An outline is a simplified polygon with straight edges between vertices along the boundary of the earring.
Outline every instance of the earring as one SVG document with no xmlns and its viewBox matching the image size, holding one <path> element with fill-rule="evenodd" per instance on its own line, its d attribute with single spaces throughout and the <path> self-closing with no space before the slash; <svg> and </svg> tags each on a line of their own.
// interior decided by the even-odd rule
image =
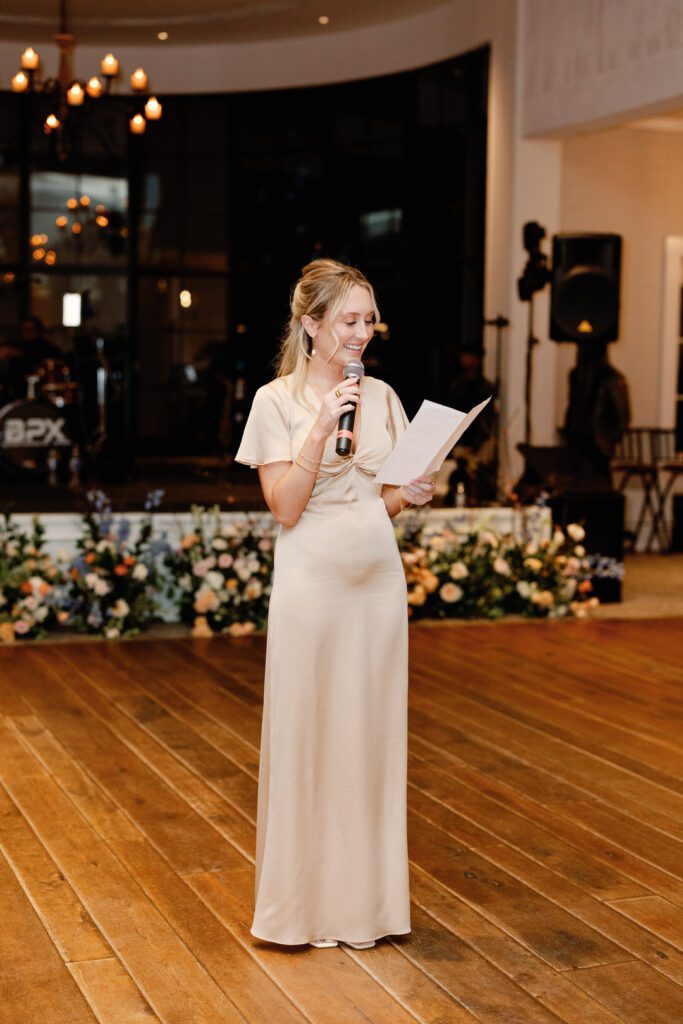
<svg viewBox="0 0 683 1024">
<path fill-rule="evenodd" d="M 314 356 L 316 353 L 316 349 L 314 345 L 312 345 L 310 350 L 311 356 Z"/>
</svg>

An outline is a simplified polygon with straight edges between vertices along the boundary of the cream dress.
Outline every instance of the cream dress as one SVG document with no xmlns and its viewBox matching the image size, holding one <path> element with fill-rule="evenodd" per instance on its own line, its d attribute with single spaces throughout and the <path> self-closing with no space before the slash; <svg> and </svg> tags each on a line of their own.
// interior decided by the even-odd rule
<svg viewBox="0 0 683 1024">
<path fill-rule="evenodd" d="M 390 517 L 373 477 L 409 421 L 395 392 L 381 380 L 366 376 L 361 383 L 361 406 L 356 418 L 354 453 L 345 459 L 335 454 L 335 432 L 328 439 L 312 494 L 296 525 L 279 527 L 269 611 L 258 790 L 254 919 L 250 932 L 259 938 L 282 944 L 298 944 L 325 937 L 360 942 L 410 931 L 407 831 L 407 729 L 408 629 L 406 583 Z M 236 459 L 251 466 L 296 458 L 321 404 L 309 384 L 304 386 L 304 402 L 293 397 L 291 376 L 282 376 L 257 390 Z"/>
</svg>

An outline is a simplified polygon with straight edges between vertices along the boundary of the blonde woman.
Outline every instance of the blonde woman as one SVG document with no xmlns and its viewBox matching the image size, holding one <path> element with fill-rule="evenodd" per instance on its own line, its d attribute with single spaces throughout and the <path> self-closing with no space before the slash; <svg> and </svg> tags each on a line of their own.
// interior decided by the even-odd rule
<svg viewBox="0 0 683 1024">
<path fill-rule="evenodd" d="M 368 948 L 381 936 L 410 932 L 406 810 L 408 643 L 406 583 L 391 521 L 404 507 L 428 503 L 434 492 L 433 480 L 422 476 L 401 487 L 380 487 L 372 479 L 408 422 L 393 388 L 373 377 L 343 379 L 345 363 L 362 358 L 379 316 L 372 287 L 361 272 L 329 259 L 310 262 L 293 290 L 289 328 L 281 347 L 276 378 L 257 390 L 236 459 L 258 469 L 264 498 L 279 524 L 268 626 L 257 814 L 255 910 L 251 933 L 275 943 Z M 343 458 L 334 452 L 339 415 L 356 407 L 351 455 Z"/>
</svg>

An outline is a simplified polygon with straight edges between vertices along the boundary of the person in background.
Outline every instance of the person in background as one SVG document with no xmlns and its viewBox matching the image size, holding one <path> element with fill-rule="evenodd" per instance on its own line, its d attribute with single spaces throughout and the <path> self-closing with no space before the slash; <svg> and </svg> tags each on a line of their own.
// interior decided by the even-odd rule
<svg viewBox="0 0 683 1024">
<path fill-rule="evenodd" d="M 4 365 L 2 377 L 3 393 L 1 398 L 5 401 L 12 401 L 25 398 L 27 394 L 27 377 L 38 372 L 45 360 L 55 360 L 65 364 L 65 355 L 60 348 L 46 337 L 43 321 L 37 316 L 28 316 L 21 322 L 18 341 L 0 349 L 0 359 Z"/>
<path fill-rule="evenodd" d="M 568 446 L 582 455 L 606 480 L 610 481 L 610 463 L 619 442 L 630 424 L 630 404 L 628 384 L 623 374 L 610 364 L 607 352 L 607 342 L 589 342 L 579 345 L 576 365 L 571 371 L 569 377 L 569 400 L 565 422 L 565 433 Z"/>
<path fill-rule="evenodd" d="M 493 401 L 479 415 L 449 456 L 456 462 L 456 468 L 450 477 L 446 504 L 476 503 L 481 504 L 496 498 L 495 432 L 495 415 Z M 483 374 L 483 351 L 464 348 L 459 352 L 459 372 L 450 385 L 448 393 L 448 405 L 463 412 L 469 412 L 473 407 L 494 394 L 494 386 Z M 459 500 L 459 494 L 464 490 L 465 502 Z"/>
</svg>

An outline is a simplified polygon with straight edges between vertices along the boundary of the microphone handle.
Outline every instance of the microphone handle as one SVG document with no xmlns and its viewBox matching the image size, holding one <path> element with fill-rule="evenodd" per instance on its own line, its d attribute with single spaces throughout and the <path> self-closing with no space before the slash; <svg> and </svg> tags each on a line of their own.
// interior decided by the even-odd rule
<svg viewBox="0 0 683 1024">
<path fill-rule="evenodd" d="M 335 450 L 338 455 L 343 456 L 349 456 L 351 452 L 356 409 L 355 404 L 353 409 L 345 412 L 340 416 Z"/>
</svg>

